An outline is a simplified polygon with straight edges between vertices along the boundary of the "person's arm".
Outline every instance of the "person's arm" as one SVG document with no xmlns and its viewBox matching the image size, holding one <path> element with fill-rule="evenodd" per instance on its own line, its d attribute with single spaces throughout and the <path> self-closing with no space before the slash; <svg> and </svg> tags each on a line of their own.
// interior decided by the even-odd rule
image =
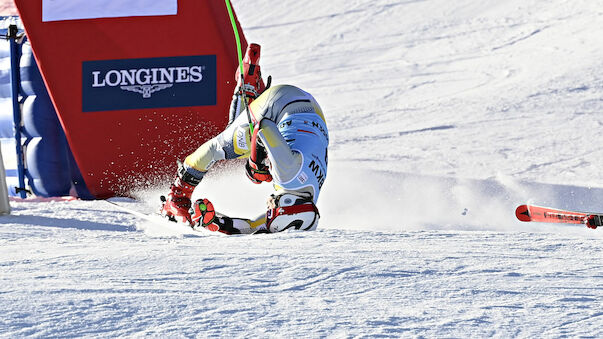
<svg viewBox="0 0 603 339">
<path fill-rule="evenodd" d="M 258 132 L 258 137 L 266 150 L 271 166 L 271 173 L 281 182 L 288 182 L 298 173 L 302 163 L 302 159 L 300 154 L 291 150 L 291 149 L 279 131 L 277 125 L 272 121 L 264 118 L 260 123 L 260 128 Z"/>
<path fill-rule="evenodd" d="M 214 232 L 218 231 L 219 232 L 231 235 L 234 234 L 242 234 L 265 233 L 267 232 L 266 221 L 266 213 L 260 215 L 254 219 L 236 218 L 229 217 L 216 212 L 212 203 L 207 199 L 199 199 L 193 203 L 191 208 L 192 210 L 191 221 L 193 228 L 198 228 L 202 227 Z"/>
</svg>

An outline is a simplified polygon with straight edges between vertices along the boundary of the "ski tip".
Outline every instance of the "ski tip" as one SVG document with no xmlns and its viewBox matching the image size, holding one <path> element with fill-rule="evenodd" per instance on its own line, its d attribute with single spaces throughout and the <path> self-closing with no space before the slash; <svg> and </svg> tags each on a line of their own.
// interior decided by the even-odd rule
<svg viewBox="0 0 603 339">
<path fill-rule="evenodd" d="M 521 205 L 517 207 L 515 213 L 518 220 L 525 222 L 529 222 L 531 221 L 531 217 L 529 211 L 529 209 L 527 205 Z"/>
</svg>

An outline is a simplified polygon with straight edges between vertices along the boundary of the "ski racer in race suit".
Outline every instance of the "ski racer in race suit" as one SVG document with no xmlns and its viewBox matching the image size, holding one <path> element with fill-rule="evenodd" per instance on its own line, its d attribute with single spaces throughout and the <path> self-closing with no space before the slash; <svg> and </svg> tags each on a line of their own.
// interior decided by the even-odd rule
<svg viewBox="0 0 603 339">
<path fill-rule="evenodd" d="M 162 214 L 172 220 L 190 224 L 192 228 L 204 227 L 208 230 L 231 234 L 272 233 L 288 229 L 315 230 L 320 218 L 316 203 L 327 173 L 327 150 L 329 139 L 326 123 L 320 106 L 310 94 L 289 84 L 270 87 L 270 77 L 267 89 L 261 77 L 259 64 L 260 45 L 250 43 L 243 61 L 244 75 L 242 84 L 238 69 L 236 77 L 238 81 L 230 108 L 229 124 L 220 134 L 203 144 L 194 152 L 186 157 L 184 163 L 179 163 L 177 176 L 162 207 Z M 255 219 L 233 218 L 217 213 L 209 199 L 200 199 L 191 204 L 191 195 L 209 169 L 216 161 L 234 159 L 248 156 L 245 168 L 248 177 L 253 183 L 272 182 L 276 191 L 268 198 L 268 211 Z M 248 101 L 249 118 L 241 94 L 242 90 Z M 253 126 L 250 130 L 250 119 Z"/>
</svg>

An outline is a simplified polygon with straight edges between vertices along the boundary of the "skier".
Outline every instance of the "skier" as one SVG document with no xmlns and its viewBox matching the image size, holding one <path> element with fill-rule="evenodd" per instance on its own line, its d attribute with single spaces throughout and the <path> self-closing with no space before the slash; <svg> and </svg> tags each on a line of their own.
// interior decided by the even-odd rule
<svg viewBox="0 0 603 339">
<path fill-rule="evenodd" d="M 244 78 L 237 69 L 236 77 L 238 81 L 230 108 L 229 123 L 223 132 L 202 145 L 194 152 L 186 157 L 184 163 L 179 163 L 175 180 L 166 199 L 162 196 L 163 204 L 161 213 L 171 220 L 187 223 L 193 228 L 204 227 L 209 230 L 230 234 L 272 233 L 292 228 L 303 230 L 315 230 L 320 216 L 315 204 L 327 173 L 327 149 L 329 140 L 327 126 L 320 106 L 310 94 L 289 84 L 270 87 L 270 76 L 266 87 L 261 76 L 259 63 L 260 45 L 250 43 L 243 61 Z M 248 177 L 253 183 L 273 182 L 275 192 L 268 198 L 268 211 L 255 219 L 233 218 L 217 213 L 209 199 L 200 199 L 191 204 L 192 192 L 216 161 L 235 159 L 248 156 L 245 168 Z"/>
</svg>

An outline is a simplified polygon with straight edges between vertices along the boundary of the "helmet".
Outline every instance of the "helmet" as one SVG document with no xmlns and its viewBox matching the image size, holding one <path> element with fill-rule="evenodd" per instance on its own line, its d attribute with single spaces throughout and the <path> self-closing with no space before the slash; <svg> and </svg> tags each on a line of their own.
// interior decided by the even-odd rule
<svg viewBox="0 0 603 339">
<path fill-rule="evenodd" d="M 313 230 L 317 227 L 320 216 L 317 208 L 311 198 L 302 197 L 291 193 L 285 193 L 277 195 L 272 195 L 269 201 L 269 206 L 271 206 L 266 215 L 266 222 L 267 230 L 272 233 L 280 232 L 290 228 L 294 228 L 300 230 Z"/>
</svg>

